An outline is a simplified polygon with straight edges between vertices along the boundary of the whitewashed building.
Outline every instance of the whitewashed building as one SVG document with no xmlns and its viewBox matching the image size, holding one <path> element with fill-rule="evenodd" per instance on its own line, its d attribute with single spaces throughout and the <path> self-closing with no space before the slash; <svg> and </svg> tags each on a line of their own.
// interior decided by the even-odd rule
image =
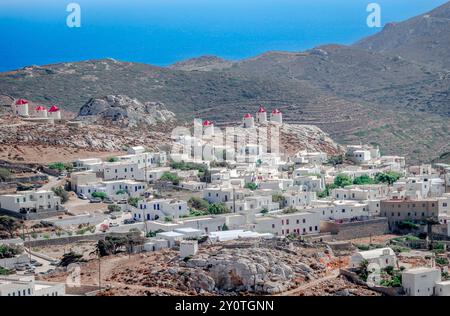
<svg viewBox="0 0 450 316">
<path fill-rule="evenodd" d="M 413 268 L 403 271 L 402 276 L 402 286 L 407 296 L 431 296 L 436 294 L 435 292 L 436 284 L 441 282 L 441 271 L 437 268 L 420 267 L 418 268 Z"/>
</svg>

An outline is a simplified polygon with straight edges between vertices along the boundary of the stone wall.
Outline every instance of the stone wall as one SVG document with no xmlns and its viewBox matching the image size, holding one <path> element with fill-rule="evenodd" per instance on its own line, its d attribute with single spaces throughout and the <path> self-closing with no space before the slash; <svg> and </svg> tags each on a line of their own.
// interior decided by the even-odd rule
<svg viewBox="0 0 450 316">
<path fill-rule="evenodd" d="M 67 236 L 49 239 L 45 239 L 33 240 L 27 241 L 24 243 L 26 247 L 41 247 L 57 245 L 64 245 L 77 242 L 86 241 L 93 241 L 104 240 L 108 236 L 114 236 L 121 237 L 126 236 L 131 234 L 134 235 L 140 235 L 136 232 L 129 232 L 127 233 L 105 233 L 89 234 L 83 235 Z"/>
<path fill-rule="evenodd" d="M 321 232 L 330 232 L 333 238 L 337 240 L 344 240 L 380 235 L 387 234 L 389 231 L 388 221 L 387 218 L 377 218 L 369 220 L 354 222 L 343 223 L 339 223 L 332 221 L 325 221 L 321 222 Z"/>
<path fill-rule="evenodd" d="M 398 288 L 382 286 L 378 285 L 369 285 L 358 277 L 358 276 L 355 272 L 348 269 L 340 269 L 340 275 L 344 276 L 351 282 L 359 285 L 364 286 L 374 291 L 382 294 L 388 296 L 397 296 L 402 295 L 403 291 L 402 288 Z"/>
</svg>

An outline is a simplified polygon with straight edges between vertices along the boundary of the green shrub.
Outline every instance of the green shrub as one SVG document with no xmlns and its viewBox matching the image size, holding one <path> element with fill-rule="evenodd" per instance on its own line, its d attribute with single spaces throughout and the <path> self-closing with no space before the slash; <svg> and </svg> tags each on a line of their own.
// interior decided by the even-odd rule
<svg viewBox="0 0 450 316">
<path fill-rule="evenodd" d="M 107 194 L 104 192 L 95 192 L 90 195 L 94 198 L 98 198 L 102 199 L 102 200 L 107 198 Z"/>
<path fill-rule="evenodd" d="M 203 199 L 196 197 L 191 197 L 188 201 L 188 206 L 196 210 L 205 211 L 207 211 L 210 205 L 211 204 L 207 201 Z"/>
<path fill-rule="evenodd" d="M 130 197 L 127 202 L 128 202 L 128 204 L 132 206 L 137 208 L 138 206 L 139 200 L 141 200 L 137 197 Z"/>
<path fill-rule="evenodd" d="M 435 261 L 437 264 L 442 265 L 448 265 L 449 263 L 448 259 L 447 259 L 443 257 L 437 257 Z"/>
<path fill-rule="evenodd" d="M 109 162 L 118 162 L 119 160 L 119 158 L 114 156 L 111 156 L 107 158 L 106 161 Z"/>
<path fill-rule="evenodd" d="M 343 174 L 339 174 L 335 177 L 334 181 L 334 185 L 337 187 L 343 187 L 348 186 L 353 184 L 353 182 L 351 178 L 347 175 Z"/>
<path fill-rule="evenodd" d="M 172 182 L 173 185 L 177 185 L 180 183 L 181 179 L 177 174 L 169 172 L 164 172 L 160 179 L 161 181 L 165 181 Z"/>
<path fill-rule="evenodd" d="M 56 195 L 61 198 L 61 202 L 64 203 L 66 203 L 69 199 L 69 195 L 67 191 L 61 186 L 57 187 L 53 187 L 52 190 L 55 194 Z"/>
<path fill-rule="evenodd" d="M 217 215 L 218 214 L 223 214 L 230 213 L 230 211 L 224 203 L 217 203 L 209 205 L 208 209 L 208 213 L 211 214 Z"/>
<path fill-rule="evenodd" d="M 362 175 L 362 176 L 354 178 L 353 183 L 353 184 L 357 185 L 361 185 L 372 184 L 376 183 L 376 181 L 367 175 Z"/>
<path fill-rule="evenodd" d="M 23 251 L 20 247 L 5 245 L 6 244 L 1 244 L 0 247 L 0 259 L 5 259 L 12 258 L 22 253 Z"/>
<path fill-rule="evenodd" d="M 390 172 L 380 173 L 376 174 L 375 179 L 378 182 L 385 183 L 389 183 L 387 184 L 391 185 L 395 182 L 402 176 L 400 173 L 389 171 Z"/>
<path fill-rule="evenodd" d="M 0 182 L 8 181 L 9 180 L 11 176 L 11 172 L 7 169 L 3 168 L 0 168 Z"/>
<path fill-rule="evenodd" d="M 185 170 L 197 170 L 202 173 L 205 173 L 208 169 L 207 165 L 189 162 L 186 162 L 182 161 L 183 162 L 173 162 L 169 165 L 172 169 Z"/>
<path fill-rule="evenodd" d="M 272 197 L 272 202 L 280 202 L 284 201 L 284 198 L 282 194 L 276 193 L 278 194 L 273 194 Z"/>
<path fill-rule="evenodd" d="M 121 210 L 120 206 L 119 206 L 115 204 L 108 205 L 108 209 L 105 213 L 107 214 L 115 212 L 120 212 Z"/>
<path fill-rule="evenodd" d="M 257 189 L 258 187 L 256 183 L 250 182 L 252 183 L 247 183 L 245 186 L 245 188 L 249 189 L 253 191 Z"/>
</svg>

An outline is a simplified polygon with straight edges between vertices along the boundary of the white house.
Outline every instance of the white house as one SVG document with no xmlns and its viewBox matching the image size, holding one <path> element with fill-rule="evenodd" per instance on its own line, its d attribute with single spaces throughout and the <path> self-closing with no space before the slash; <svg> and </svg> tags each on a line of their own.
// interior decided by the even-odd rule
<svg viewBox="0 0 450 316">
<path fill-rule="evenodd" d="M 50 212 L 63 211 L 64 209 L 61 204 L 61 198 L 55 195 L 54 191 L 40 190 L 38 191 L 24 191 L 18 194 L 4 195 L 0 195 L 0 208 L 9 211 L 16 212 L 21 214 L 45 212 Z"/>
<path fill-rule="evenodd" d="M 198 241 L 194 240 L 185 240 L 180 242 L 180 257 L 183 258 L 194 256 L 198 251 Z"/>
<path fill-rule="evenodd" d="M 65 283 L 56 283 L 40 281 L 35 281 L 34 277 L 0 277 L 0 297 L 3 296 L 65 296 Z"/>
<path fill-rule="evenodd" d="M 380 270 L 388 266 L 397 267 L 397 258 L 394 251 L 390 248 L 378 248 L 380 249 L 375 249 L 367 251 L 361 251 L 357 252 L 350 257 L 350 268 L 359 268 L 362 262 L 366 259 L 369 264 L 376 264 Z"/>
<path fill-rule="evenodd" d="M 156 234 L 156 238 L 163 239 L 167 240 L 169 243 L 169 248 L 173 247 L 176 244 L 174 243 L 181 242 L 185 237 L 185 235 L 183 234 L 172 231 L 167 231 L 169 232 L 164 232 L 158 233 Z"/>
<path fill-rule="evenodd" d="M 180 217 L 189 213 L 186 201 L 181 200 L 161 199 L 157 199 L 153 200 L 141 200 L 138 204 L 138 208 L 134 208 L 132 212 L 133 214 L 133 218 L 138 221 L 148 220 L 151 221 L 159 219 L 164 219 L 167 217 L 172 219 Z"/>
<path fill-rule="evenodd" d="M 403 271 L 402 276 L 402 286 L 405 292 L 409 296 L 431 296 L 437 294 L 435 291 L 436 284 L 441 281 L 441 271 L 437 268 L 420 267 L 418 268 L 414 268 Z"/>
<path fill-rule="evenodd" d="M 192 181 L 188 181 L 186 182 L 180 182 L 179 187 L 185 190 L 194 191 L 201 191 L 206 188 L 206 185 L 208 185 L 204 182 Z"/>
<path fill-rule="evenodd" d="M 233 200 L 233 189 L 231 188 L 207 188 L 203 190 L 203 198 L 209 202 L 212 203 L 225 203 Z"/>
<path fill-rule="evenodd" d="M 307 206 L 311 205 L 313 200 L 316 200 L 317 197 L 316 192 L 304 191 L 297 190 L 297 191 L 292 190 L 282 194 L 283 198 L 283 207 L 292 207 L 294 208 L 303 206 Z"/>
<path fill-rule="evenodd" d="M 307 191 L 322 192 L 325 188 L 325 183 L 323 179 L 323 178 L 315 176 L 301 176 L 297 177 L 294 177 L 294 185 L 302 186 L 304 190 Z"/>
<path fill-rule="evenodd" d="M 318 234 L 320 231 L 320 217 L 318 213 L 302 212 L 298 212 L 286 214 L 281 211 L 276 212 L 271 212 L 267 215 L 255 217 L 253 225 L 249 225 L 257 232 L 262 233 L 270 233 L 279 236 L 285 236 L 291 234 L 301 235 L 314 234 Z"/>
<path fill-rule="evenodd" d="M 438 296 L 450 296 L 450 280 L 446 280 L 448 281 L 444 281 L 436 282 L 435 287 L 435 295 Z"/>
<path fill-rule="evenodd" d="M 142 182 L 131 180 L 114 180 L 112 181 L 104 181 L 92 183 L 82 184 L 77 186 L 76 190 L 77 194 L 84 194 L 86 197 L 91 198 L 94 192 L 104 192 L 109 198 L 116 199 L 123 198 L 123 195 L 127 195 L 129 197 L 137 197 L 141 196 L 145 193 L 147 186 L 146 182 Z"/>
</svg>

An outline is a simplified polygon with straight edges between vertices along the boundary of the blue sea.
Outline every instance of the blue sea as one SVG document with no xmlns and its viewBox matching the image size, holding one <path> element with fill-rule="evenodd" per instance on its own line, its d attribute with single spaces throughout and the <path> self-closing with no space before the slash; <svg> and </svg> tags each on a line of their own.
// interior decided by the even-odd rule
<svg viewBox="0 0 450 316">
<path fill-rule="evenodd" d="M 0 71 L 12 70 L 28 65 L 41 65 L 59 62 L 104 58 L 108 57 L 126 61 L 142 62 L 157 65 L 167 65 L 180 60 L 207 54 L 235 60 L 250 57 L 269 50 L 299 51 L 328 43 L 350 44 L 361 38 L 379 32 L 381 28 L 369 28 L 365 20 L 369 14 L 366 10 L 368 3 L 377 2 L 381 9 L 381 26 L 391 21 L 400 21 L 428 11 L 446 2 L 445 0 L 163 0 L 0 0 Z M 81 11 L 81 28 L 69 28 L 65 22 L 69 13 L 65 10 L 71 1 L 79 4 Z"/>
</svg>

